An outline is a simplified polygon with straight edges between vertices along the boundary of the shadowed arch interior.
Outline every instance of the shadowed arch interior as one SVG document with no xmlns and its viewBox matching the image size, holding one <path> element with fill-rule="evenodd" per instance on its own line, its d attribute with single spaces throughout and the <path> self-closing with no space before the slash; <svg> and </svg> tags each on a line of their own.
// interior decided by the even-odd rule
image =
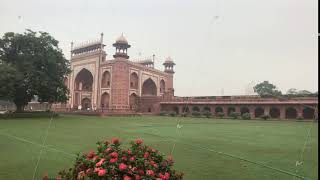
<svg viewBox="0 0 320 180">
<path fill-rule="evenodd" d="M 192 111 L 195 112 L 200 112 L 200 108 L 196 106 L 192 108 Z"/>
<path fill-rule="evenodd" d="M 165 91 L 165 82 L 166 81 L 162 80 L 160 82 L 160 93 L 164 93 Z"/>
<path fill-rule="evenodd" d="M 138 98 L 136 94 L 134 93 L 132 93 L 129 98 L 129 101 L 130 109 L 137 109 L 138 102 Z"/>
<path fill-rule="evenodd" d="M 109 88 L 110 86 L 110 79 L 111 75 L 110 75 L 109 71 L 105 71 L 103 74 L 102 78 L 101 83 L 102 88 Z"/>
<path fill-rule="evenodd" d="M 92 76 L 91 72 L 84 68 L 84 69 L 81 70 L 77 75 L 75 79 L 75 90 L 90 91 L 92 91 L 93 80 L 93 76 Z"/>
<path fill-rule="evenodd" d="M 229 107 L 228 110 L 228 115 L 229 115 L 233 112 L 235 112 L 235 107 Z"/>
<path fill-rule="evenodd" d="M 145 96 L 156 96 L 157 94 L 157 88 L 155 82 L 150 78 L 148 79 L 143 83 L 142 90 L 142 95 Z"/>
<path fill-rule="evenodd" d="M 203 108 L 203 111 L 206 112 L 211 112 L 211 108 L 207 106 Z"/>
<path fill-rule="evenodd" d="M 133 89 L 138 89 L 138 77 L 137 73 L 133 72 L 132 74 L 131 72 L 130 79 L 130 88 Z"/>
<path fill-rule="evenodd" d="M 263 114 L 264 116 L 264 109 L 260 107 L 257 107 L 254 112 L 256 118 L 257 117 L 258 118 L 262 116 Z"/>
<path fill-rule="evenodd" d="M 84 98 L 83 100 L 82 98 L 81 105 L 83 110 L 87 110 L 91 109 L 91 100 L 88 98 Z"/>
<path fill-rule="evenodd" d="M 275 107 L 273 107 L 271 108 L 269 113 L 270 117 L 275 119 L 276 118 L 280 118 L 280 109 Z"/>
<path fill-rule="evenodd" d="M 250 113 L 250 112 L 249 108 L 245 107 L 242 107 L 240 110 L 241 115 L 245 114 L 246 113 Z"/>
<path fill-rule="evenodd" d="M 315 115 L 315 109 L 310 107 L 307 107 L 303 109 L 303 118 L 306 119 L 314 119 Z"/>
<path fill-rule="evenodd" d="M 219 113 L 223 112 L 223 108 L 221 107 L 216 107 L 215 109 L 215 113 Z"/>
<path fill-rule="evenodd" d="M 105 92 L 105 93 L 102 94 L 101 99 L 101 107 L 104 109 L 108 109 L 109 107 L 110 95 L 109 94 Z"/>
<path fill-rule="evenodd" d="M 294 108 L 290 107 L 286 109 L 285 114 L 285 118 L 288 119 L 296 119 L 297 117 L 297 110 Z"/>
</svg>

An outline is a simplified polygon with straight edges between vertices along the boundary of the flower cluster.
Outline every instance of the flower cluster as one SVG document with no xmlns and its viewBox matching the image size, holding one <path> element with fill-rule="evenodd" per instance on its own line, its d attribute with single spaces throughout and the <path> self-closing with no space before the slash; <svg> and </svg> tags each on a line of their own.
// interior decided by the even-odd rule
<svg viewBox="0 0 320 180">
<path fill-rule="evenodd" d="M 57 179 L 66 180 L 102 180 L 106 179 L 119 180 L 178 180 L 182 179 L 183 174 L 179 173 L 172 169 L 173 163 L 173 159 L 170 155 L 166 160 L 159 152 L 159 151 L 151 147 L 144 145 L 142 140 L 138 138 L 135 142 L 131 142 L 131 147 L 128 149 L 120 149 L 120 140 L 114 137 L 111 141 L 97 142 L 97 151 L 91 151 L 87 154 L 79 155 L 76 160 L 74 167 L 60 172 Z"/>
</svg>

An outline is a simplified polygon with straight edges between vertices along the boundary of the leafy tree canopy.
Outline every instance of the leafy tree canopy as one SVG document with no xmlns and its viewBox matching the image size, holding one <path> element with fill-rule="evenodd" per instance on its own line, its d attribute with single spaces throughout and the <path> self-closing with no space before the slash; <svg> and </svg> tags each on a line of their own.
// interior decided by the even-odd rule
<svg viewBox="0 0 320 180">
<path fill-rule="evenodd" d="M 262 83 L 257 84 L 254 88 L 254 92 L 255 92 L 261 96 L 262 97 L 277 97 L 282 95 L 281 91 L 278 90 L 276 86 L 272 84 L 267 81 L 263 81 Z"/>
<path fill-rule="evenodd" d="M 27 29 L 23 34 L 10 32 L 4 34 L 2 38 L 0 38 L 0 71 L 1 75 L 0 80 L 0 98 L 13 101 L 16 105 L 18 111 L 21 111 L 26 104 L 36 95 L 38 96 L 40 102 L 65 102 L 67 99 L 68 90 L 64 83 L 64 79 L 70 71 L 69 67 L 69 63 L 64 57 L 62 51 L 58 46 L 58 41 L 56 40 L 46 32 L 35 32 Z"/>
</svg>

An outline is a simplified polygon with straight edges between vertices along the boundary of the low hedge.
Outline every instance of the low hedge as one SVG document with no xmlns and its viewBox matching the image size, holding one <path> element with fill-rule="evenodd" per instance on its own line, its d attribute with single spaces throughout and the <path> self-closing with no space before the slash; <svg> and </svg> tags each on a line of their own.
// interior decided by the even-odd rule
<svg viewBox="0 0 320 180">
<path fill-rule="evenodd" d="M 216 116 L 220 118 L 223 118 L 225 114 L 223 112 L 219 112 L 215 114 L 217 115 Z"/>
<path fill-rule="evenodd" d="M 5 119 L 22 118 L 43 118 L 58 117 L 58 114 L 54 112 L 42 111 L 40 112 L 14 112 L 10 113 L 0 114 L 0 118 Z"/>
<path fill-rule="evenodd" d="M 235 112 L 231 112 L 229 115 L 230 118 L 233 119 L 237 119 L 240 115 L 240 113 Z"/>
<path fill-rule="evenodd" d="M 202 114 L 207 118 L 208 118 L 212 117 L 212 113 L 208 111 L 206 111 Z"/>
<path fill-rule="evenodd" d="M 249 113 L 245 113 L 242 115 L 242 119 L 246 120 L 250 120 L 251 118 L 251 114 Z"/>
</svg>

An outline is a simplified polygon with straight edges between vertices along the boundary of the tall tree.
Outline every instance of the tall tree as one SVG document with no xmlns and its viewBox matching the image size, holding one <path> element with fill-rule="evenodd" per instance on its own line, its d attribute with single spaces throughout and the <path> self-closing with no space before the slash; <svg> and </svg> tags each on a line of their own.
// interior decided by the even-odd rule
<svg viewBox="0 0 320 180">
<path fill-rule="evenodd" d="M 40 102 L 47 102 L 51 103 L 56 102 L 65 102 L 68 98 L 68 90 L 64 83 L 64 79 L 70 71 L 69 67 L 69 63 L 64 57 L 62 51 L 58 46 L 58 41 L 56 40 L 46 32 L 36 32 L 28 30 L 22 34 L 10 32 L 4 34 L 4 35 L 0 40 L 0 74 L 6 74 L 0 78 L 0 98 L 13 101 L 17 107 L 17 111 L 23 111 L 25 105 L 36 95 L 38 96 Z"/>
<path fill-rule="evenodd" d="M 298 90 L 295 88 L 290 88 L 287 92 L 286 94 L 290 95 L 294 95 L 298 94 Z"/>
<path fill-rule="evenodd" d="M 267 81 L 263 81 L 262 83 L 257 84 L 254 88 L 254 92 L 258 93 L 261 97 L 277 97 L 282 95 L 281 91 L 278 90 L 276 86 L 272 84 Z"/>
</svg>

